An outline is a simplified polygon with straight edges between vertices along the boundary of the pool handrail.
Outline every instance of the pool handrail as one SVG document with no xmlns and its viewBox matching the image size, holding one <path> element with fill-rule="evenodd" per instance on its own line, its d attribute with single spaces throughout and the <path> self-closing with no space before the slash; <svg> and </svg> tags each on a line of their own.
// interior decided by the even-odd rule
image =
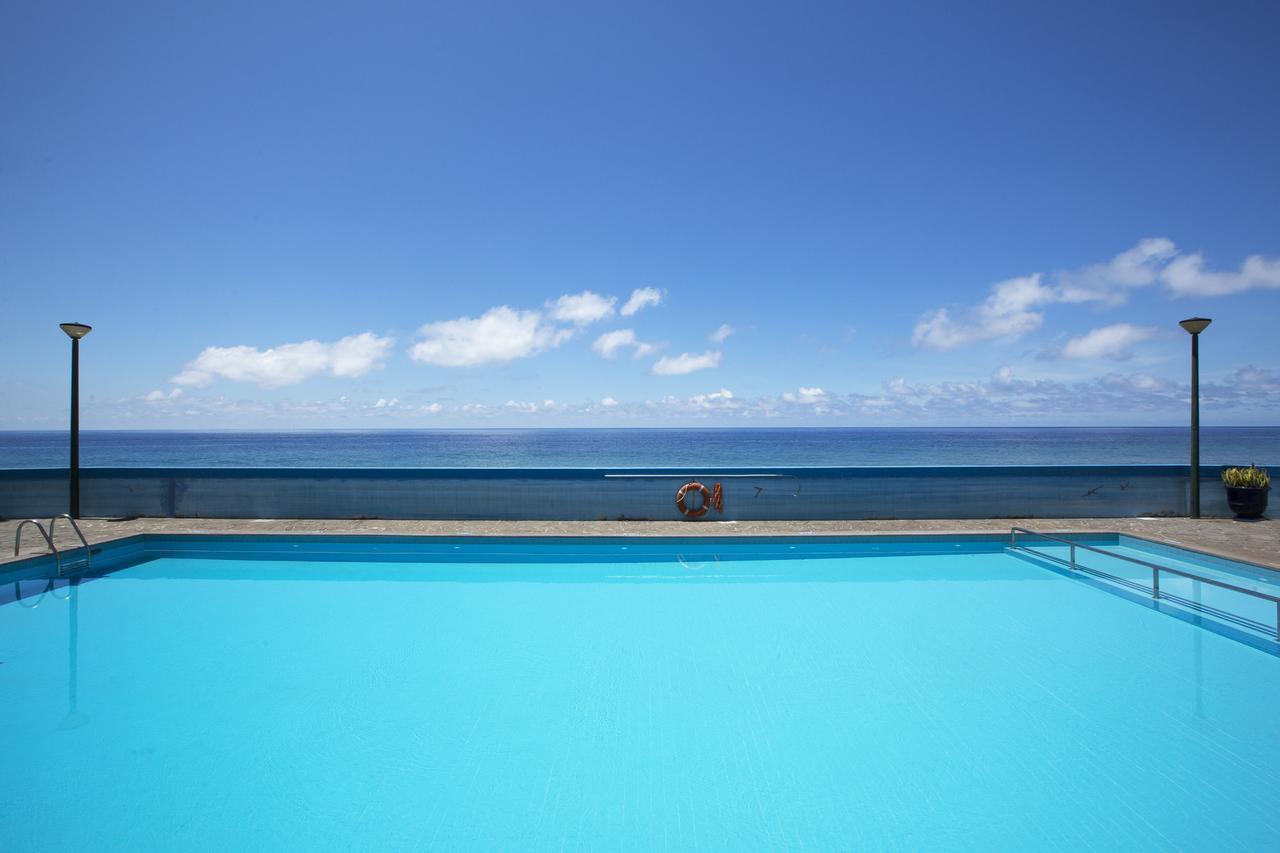
<svg viewBox="0 0 1280 853">
<path fill-rule="evenodd" d="M 88 542 L 81 529 L 74 518 L 68 513 L 61 513 L 51 518 L 47 537 L 50 541 L 51 547 L 56 521 L 61 518 L 65 518 L 70 524 L 83 546 L 86 559 L 84 568 L 87 569 L 91 568 L 92 553 Z M 58 574 L 62 575 L 62 568 L 60 558 L 58 561 Z"/>
<path fill-rule="evenodd" d="M 1067 563 L 1072 571 L 1080 570 L 1118 580 L 1124 580 L 1100 571 L 1080 565 L 1076 559 L 1076 549 L 1080 548 L 1142 566 L 1152 571 L 1151 595 L 1154 600 L 1162 599 L 1159 580 L 1161 571 L 1170 574 L 1272 602 L 1276 608 L 1276 626 L 1273 632 L 1276 641 L 1280 643 L 1280 597 L 1208 577 L 1116 553 L 1068 539 L 1021 527 L 1012 527 L 1010 531 L 1010 550 L 1017 550 L 1020 546 L 1034 554 L 1033 550 L 1019 545 L 1016 538 L 1019 533 L 1030 535 L 1069 546 L 1069 561 L 1063 561 L 1050 555 L 1037 554 L 1043 557 Z M 1173 600 L 1183 601 L 1179 596 Z M 1163 598 L 1172 598 L 1166 593 Z"/>
<path fill-rule="evenodd" d="M 19 556 L 22 530 L 26 525 L 31 524 L 35 526 L 45 541 L 50 551 L 54 556 L 58 574 L 61 574 L 61 557 L 59 551 L 53 540 L 50 530 L 46 530 L 45 526 L 37 519 L 24 519 L 15 530 L 14 549 L 14 557 Z"/>
</svg>

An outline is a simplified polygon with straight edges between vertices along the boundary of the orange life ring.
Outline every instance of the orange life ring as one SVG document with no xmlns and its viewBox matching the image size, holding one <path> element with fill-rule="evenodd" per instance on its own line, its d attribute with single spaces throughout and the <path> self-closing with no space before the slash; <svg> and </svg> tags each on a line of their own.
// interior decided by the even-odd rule
<svg viewBox="0 0 1280 853">
<path fill-rule="evenodd" d="M 704 515 L 709 511 L 711 504 L 711 493 L 706 486 L 695 480 L 681 486 L 676 494 L 676 506 L 685 518 L 698 518 Z M 686 496 L 690 491 L 695 491 L 701 494 L 703 501 L 701 506 L 695 509 L 690 509 L 685 502 Z"/>
</svg>

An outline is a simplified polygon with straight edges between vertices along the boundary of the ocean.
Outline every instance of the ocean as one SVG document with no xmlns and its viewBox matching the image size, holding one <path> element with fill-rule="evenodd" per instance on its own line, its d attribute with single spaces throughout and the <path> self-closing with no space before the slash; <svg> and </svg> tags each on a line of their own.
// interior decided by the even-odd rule
<svg viewBox="0 0 1280 853">
<path fill-rule="evenodd" d="M 1189 458 L 1189 436 L 1187 428 L 1114 427 L 1094 428 L 825 428 L 416 430 L 264 432 L 82 431 L 81 466 L 300 467 L 607 467 L 684 466 L 699 467 L 1113 464 L 1184 464 Z M 1205 465 L 1280 464 L 1280 427 L 1203 427 L 1200 458 Z M 69 439 L 65 431 L 0 431 L 0 468 L 66 467 Z"/>
</svg>

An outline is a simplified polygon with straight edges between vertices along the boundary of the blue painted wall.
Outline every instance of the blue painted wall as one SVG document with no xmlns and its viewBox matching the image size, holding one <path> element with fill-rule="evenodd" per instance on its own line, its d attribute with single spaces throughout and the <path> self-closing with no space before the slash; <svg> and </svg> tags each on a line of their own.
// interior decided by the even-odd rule
<svg viewBox="0 0 1280 853">
<path fill-rule="evenodd" d="M 1190 469 L 1176 466 L 1074 466 L 697 469 L 357 469 L 91 468 L 82 470 L 82 514 L 91 517 L 490 519 L 574 520 L 621 519 L 680 520 L 674 500 L 677 487 L 691 479 L 724 487 L 724 511 L 703 516 L 714 520 L 1122 517 L 1187 514 Z M 0 470 L 0 518 L 45 517 L 67 510 L 66 469 Z M 1202 513 L 1207 516 L 1230 516 L 1215 469 L 1202 474 Z"/>
</svg>

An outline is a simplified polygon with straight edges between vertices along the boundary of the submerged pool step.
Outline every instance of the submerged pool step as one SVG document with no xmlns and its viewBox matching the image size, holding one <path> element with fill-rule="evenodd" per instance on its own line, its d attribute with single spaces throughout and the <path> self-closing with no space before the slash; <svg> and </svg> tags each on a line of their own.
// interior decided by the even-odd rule
<svg viewBox="0 0 1280 853">
<path fill-rule="evenodd" d="M 1017 555 L 1027 555 L 1066 567 L 1072 572 L 1079 572 L 1118 586 L 1132 593 L 1148 597 L 1154 605 L 1169 603 L 1267 637 L 1274 642 L 1280 643 L 1280 596 L 1232 583 L 1216 578 L 1140 559 L 1100 548 L 1071 539 L 1014 526 L 1010 532 L 1009 551 Z M 1257 606 L 1231 609 L 1188 597 L 1171 589 L 1169 579 L 1162 580 L 1162 575 L 1173 576 L 1174 582 L 1189 586 L 1198 596 L 1201 591 L 1197 584 L 1207 585 L 1213 589 L 1246 596 L 1257 602 L 1268 604 L 1274 615 L 1274 622 L 1261 621 L 1238 611 L 1242 609 L 1257 610 Z M 1081 550 L 1142 568 L 1150 573 L 1150 582 L 1146 583 L 1082 563 L 1078 557 Z M 1019 536 L 1043 540 L 1067 547 L 1067 559 L 1019 541 Z"/>
</svg>

